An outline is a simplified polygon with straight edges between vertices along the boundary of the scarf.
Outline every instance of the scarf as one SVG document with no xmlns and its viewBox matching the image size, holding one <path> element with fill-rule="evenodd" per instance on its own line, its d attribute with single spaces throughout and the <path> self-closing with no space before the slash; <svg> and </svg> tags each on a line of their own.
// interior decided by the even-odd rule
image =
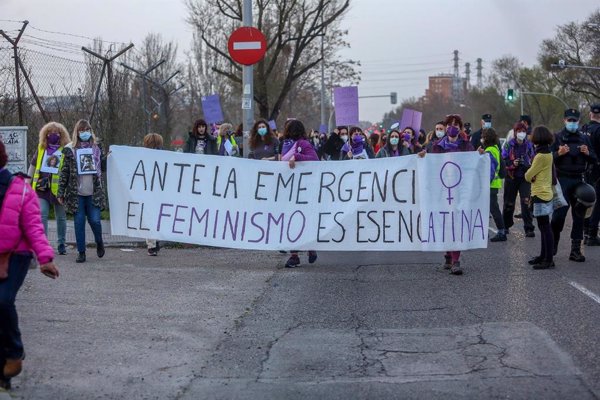
<svg viewBox="0 0 600 400">
<path fill-rule="evenodd" d="M 60 146 L 60 144 L 53 145 L 49 144 L 47 144 L 46 151 L 47 154 L 51 155 L 55 153 L 58 149 Z"/>
<path fill-rule="evenodd" d="M 94 164 L 95 164 L 98 178 L 101 178 L 101 157 L 100 148 L 95 144 L 89 141 L 86 142 L 80 141 L 78 143 L 79 148 L 92 148 L 93 152 Z"/>
<path fill-rule="evenodd" d="M 444 136 L 438 143 L 439 146 L 443 148 L 446 152 L 451 152 L 458 151 L 459 147 L 459 140 L 453 143 L 448 140 L 448 136 Z"/>
</svg>

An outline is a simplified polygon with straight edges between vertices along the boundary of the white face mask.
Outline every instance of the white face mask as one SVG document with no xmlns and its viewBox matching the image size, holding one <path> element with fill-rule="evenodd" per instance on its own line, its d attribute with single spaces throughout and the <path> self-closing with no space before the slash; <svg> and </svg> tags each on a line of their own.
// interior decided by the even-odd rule
<svg viewBox="0 0 600 400">
<path fill-rule="evenodd" d="M 517 138 L 519 141 L 523 141 L 526 138 L 527 134 L 526 132 L 518 132 L 517 134 Z"/>
<path fill-rule="evenodd" d="M 344 142 L 347 142 L 348 140 L 348 136 L 346 135 L 342 135 L 341 138 Z"/>
<path fill-rule="evenodd" d="M 443 130 L 436 130 L 435 133 L 437 138 L 441 138 L 445 135 L 445 131 Z"/>
</svg>

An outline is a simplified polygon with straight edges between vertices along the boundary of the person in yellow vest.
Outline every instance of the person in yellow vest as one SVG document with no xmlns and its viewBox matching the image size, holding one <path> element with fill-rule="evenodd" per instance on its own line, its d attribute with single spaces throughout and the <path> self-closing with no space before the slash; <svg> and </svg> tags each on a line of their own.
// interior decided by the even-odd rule
<svg viewBox="0 0 600 400">
<path fill-rule="evenodd" d="M 217 143 L 218 155 L 233 156 L 239 156 L 240 154 L 239 148 L 236 142 L 234 137 L 234 133 L 232 124 L 228 123 L 224 123 L 220 125 L 218 132 Z M 229 144 L 226 143 L 229 142 Z"/>
<path fill-rule="evenodd" d="M 59 183 L 59 173 L 63 163 L 63 148 L 71 141 L 68 131 L 62 124 L 55 122 L 49 122 L 40 129 L 39 138 L 37 149 L 31 161 L 28 174 L 32 178 L 31 184 L 38 197 L 40 205 L 42 220 L 46 236 L 48 235 L 48 218 L 51 206 L 53 207 L 56 220 L 58 239 L 58 252 L 61 256 L 66 254 L 65 240 L 66 232 L 66 214 L 64 206 L 59 203 L 57 199 L 57 195 Z"/>
<path fill-rule="evenodd" d="M 491 161 L 490 180 L 490 212 L 496 225 L 498 231 L 496 235 L 489 240 L 492 242 L 498 242 L 507 240 L 505 227 L 503 218 L 498 201 L 498 192 L 501 187 L 502 189 L 502 180 L 499 176 L 500 166 L 500 152 L 498 135 L 493 128 L 488 128 L 483 130 L 481 140 L 481 145 L 478 149 L 480 154 L 488 153 Z"/>
</svg>

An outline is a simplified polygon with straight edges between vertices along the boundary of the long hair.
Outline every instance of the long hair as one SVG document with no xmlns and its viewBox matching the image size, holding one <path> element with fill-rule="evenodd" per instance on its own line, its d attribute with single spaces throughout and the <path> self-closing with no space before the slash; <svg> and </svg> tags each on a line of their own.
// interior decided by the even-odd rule
<svg viewBox="0 0 600 400">
<path fill-rule="evenodd" d="M 72 143 L 74 148 L 78 147 L 80 141 L 79 136 L 79 131 L 83 129 L 88 130 L 93 134 L 90 139 L 90 143 L 96 144 L 96 138 L 89 121 L 84 119 L 79 119 L 76 123 L 73 130 L 72 137 Z"/>
<path fill-rule="evenodd" d="M 482 145 L 484 149 L 485 148 L 496 145 L 496 147 L 499 143 L 499 141 L 498 136 L 496 132 L 493 128 L 487 128 L 482 131 L 482 137 L 483 141 Z"/>
<path fill-rule="evenodd" d="M 232 124 L 228 123 L 224 123 L 219 126 L 218 134 L 219 136 L 223 136 L 227 138 L 229 138 L 233 133 L 232 128 L 233 130 L 233 128 Z"/>
<path fill-rule="evenodd" d="M 297 140 L 304 138 L 306 138 L 306 130 L 302 122 L 298 120 L 290 120 L 286 122 L 284 133 L 284 138 L 288 139 Z"/>
<path fill-rule="evenodd" d="M 275 137 L 275 136 L 267 121 L 263 119 L 258 119 L 254 124 L 250 132 L 249 144 L 251 149 L 254 149 L 262 142 L 267 145 L 271 145 Z M 258 126 L 263 123 L 267 128 L 267 134 L 262 137 L 258 134 Z"/>
<path fill-rule="evenodd" d="M 67 145 L 71 140 L 68 132 L 65 126 L 57 122 L 49 122 L 40 129 L 38 146 L 40 146 L 45 149 L 47 148 L 47 137 L 48 133 L 57 131 L 60 135 L 60 147 Z"/>
<path fill-rule="evenodd" d="M 205 120 L 203 119 L 197 119 L 194 123 L 192 133 L 195 137 L 198 133 L 198 129 L 200 126 L 204 126 L 205 128 L 205 134 L 207 134 L 209 133 L 208 126 Z"/>
</svg>

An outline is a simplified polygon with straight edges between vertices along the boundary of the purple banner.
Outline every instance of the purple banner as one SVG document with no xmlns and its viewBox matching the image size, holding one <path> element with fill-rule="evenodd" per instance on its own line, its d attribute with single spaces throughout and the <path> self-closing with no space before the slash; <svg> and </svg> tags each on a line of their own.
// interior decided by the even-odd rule
<svg viewBox="0 0 600 400">
<path fill-rule="evenodd" d="M 203 96 L 201 100 L 202 104 L 202 107 L 205 119 L 208 124 L 219 123 L 223 122 L 224 118 L 220 102 L 220 98 L 218 94 L 207 96 Z"/>
<path fill-rule="evenodd" d="M 328 129 L 327 125 L 323 124 L 321 124 L 319 128 L 319 133 L 327 133 Z"/>
<path fill-rule="evenodd" d="M 358 87 L 354 86 L 349 87 L 342 87 L 334 88 L 334 97 L 336 121 L 336 126 L 345 126 L 358 125 L 359 121 Z"/>
<path fill-rule="evenodd" d="M 409 109 L 404 109 L 401 120 L 399 129 L 403 129 L 407 127 L 413 128 L 417 134 L 421 128 L 422 112 L 417 111 Z"/>
</svg>

